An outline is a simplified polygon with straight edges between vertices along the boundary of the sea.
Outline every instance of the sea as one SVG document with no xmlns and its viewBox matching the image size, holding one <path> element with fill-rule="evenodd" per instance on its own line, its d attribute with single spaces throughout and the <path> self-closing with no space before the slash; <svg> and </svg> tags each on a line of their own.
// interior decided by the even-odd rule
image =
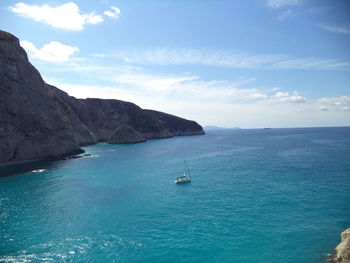
<svg viewBox="0 0 350 263">
<path fill-rule="evenodd" d="M 159 262 L 315 263 L 325 262 L 340 240 L 340 233 L 350 226 L 350 127 L 332 128 L 254 129 L 233 129 L 208 131 L 204 136 L 185 136 L 166 139 L 151 140 L 145 143 L 124 145 L 113 145 L 102 143 L 84 148 L 88 156 L 83 158 L 16 164 L 0 168 L 0 262 Z M 179 185 L 173 181 L 183 173 L 184 162 L 186 160 L 193 182 Z"/>
</svg>

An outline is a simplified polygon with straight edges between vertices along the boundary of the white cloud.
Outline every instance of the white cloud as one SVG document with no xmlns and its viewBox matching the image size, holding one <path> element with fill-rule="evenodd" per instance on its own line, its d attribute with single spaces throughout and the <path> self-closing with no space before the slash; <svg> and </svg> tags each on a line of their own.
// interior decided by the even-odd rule
<svg viewBox="0 0 350 263">
<path fill-rule="evenodd" d="M 277 99 L 282 102 L 290 102 L 295 103 L 306 102 L 307 100 L 306 98 L 299 95 L 296 91 L 292 93 L 287 92 L 283 92 L 279 91 L 274 95 L 272 97 Z"/>
<path fill-rule="evenodd" d="M 231 127 L 236 126 L 245 128 L 264 127 L 336 126 L 343 125 L 350 125 L 350 114 L 346 109 L 349 105 L 348 101 L 350 97 L 345 96 L 336 98 L 310 99 L 303 98 L 298 92 L 288 92 L 274 88 L 254 88 L 256 80 L 252 78 L 238 78 L 234 81 L 214 80 L 203 80 L 200 76 L 189 74 L 179 74 L 175 75 L 163 74 L 155 74 L 138 67 L 126 67 L 122 65 L 100 64 L 93 64 L 97 62 L 95 58 L 84 61 L 78 61 L 74 59 L 72 63 L 56 64 L 62 71 L 54 71 L 55 78 L 59 78 L 60 82 L 46 78 L 44 72 L 44 79 L 76 97 L 114 98 L 133 102 L 142 107 L 166 112 L 186 118 L 193 119 L 204 125 L 211 125 Z M 71 77 L 63 78 L 69 74 L 76 76 L 75 83 L 71 83 Z M 338 107 L 343 107 L 343 110 L 336 110 L 334 104 Z M 52 66 L 47 70 L 52 71 Z"/>
<path fill-rule="evenodd" d="M 265 94 L 259 93 L 254 93 L 250 95 L 250 98 L 257 99 L 266 99 L 269 97 Z"/>
<path fill-rule="evenodd" d="M 349 111 L 350 109 L 350 96 L 339 96 L 341 97 L 322 98 L 317 101 L 322 105 L 319 107 L 325 108 L 329 110 L 336 111 Z"/>
<path fill-rule="evenodd" d="M 328 31 L 331 32 L 335 33 L 350 34 L 350 28 L 348 27 L 332 26 L 321 26 L 323 29 Z"/>
<path fill-rule="evenodd" d="M 267 6 L 270 8 L 277 9 L 286 6 L 296 5 L 300 3 L 302 1 L 300 0 L 267 0 Z"/>
<path fill-rule="evenodd" d="M 270 64 L 270 69 L 286 70 L 288 69 L 311 70 L 344 70 L 349 71 L 350 69 L 350 61 L 345 60 L 329 59 L 302 58 L 298 59 L 287 59 L 286 57 L 286 59 L 278 61 L 274 61 L 276 62 Z"/>
<path fill-rule="evenodd" d="M 185 49 L 157 48 L 152 49 L 144 49 L 120 51 L 121 52 L 110 55 L 116 58 L 128 63 L 146 65 L 196 65 L 218 67 L 251 69 L 258 68 L 281 70 L 291 69 L 306 70 L 350 70 L 350 61 L 346 60 L 332 59 L 308 58 L 292 58 L 286 55 L 272 54 L 251 54 L 243 52 L 237 52 L 226 50 Z"/>
<path fill-rule="evenodd" d="M 104 12 L 105 15 L 112 18 L 119 18 L 119 17 L 121 14 L 121 10 L 119 8 L 112 6 L 110 9 L 112 10 L 108 10 Z"/>
<path fill-rule="evenodd" d="M 66 45 L 56 41 L 51 41 L 50 43 L 46 44 L 40 49 L 39 49 L 32 43 L 28 41 L 20 41 L 20 45 L 24 48 L 31 57 L 41 60 L 46 61 L 53 62 L 57 62 L 61 63 L 70 60 L 70 57 L 74 55 L 77 52 L 79 52 L 79 48 L 67 45 Z"/>
<path fill-rule="evenodd" d="M 143 69 L 133 67 L 117 66 L 89 66 L 87 61 L 82 62 L 74 61 L 74 63 L 68 63 L 61 67 L 60 71 L 55 71 L 56 75 L 61 74 L 66 78 L 65 70 L 69 74 L 76 76 L 81 76 L 86 82 L 95 85 L 104 85 L 110 87 L 120 88 L 128 91 L 130 95 L 145 97 L 153 97 L 162 98 L 167 101 L 170 100 L 178 100 L 195 102 L 196 101 L 213 101 L 229 103 L 245 103 L 249 101 L 257 100 L 257 95 L 252 96 L 252 94 L 261 94 L 265 92 L 272 92 L 272 90 L 260 90 L 256 88 L 246 87 L 256 80 L 252 78 L 239 78 L 235 81 L 219 81 L 215 80 L 207 81 L 202 80 L 199 76 L 188 74 L 175 75 L 146 73 Z M 79 91 L 79 94 L 72 94 L 76 96 L 85 96 L 87 93 Z"/>
<path fill-rule="evenodd" d="M 154 48 L 156 49 L 149 49 L 133 50 L 121 52 L 115 55 L 127 62 L 141 64 L 171 65 L 179 65 L 183 64 L 211 66 L 241 68 L 256 68 L 273 62 L 279 60 L 279 56 L 271 55 L 259 55 L 236 52 L 216 50 L 186 49 Z"/>
<path fill-rule="evenodd" d="M 273 96 L 277 98 L 282 98 L 290 96 L 289 95 L 289 93 L 287 92 L 278 92 Z"/>
<path fill-rule="evenodd" d="M 176 76 L 172 76 L 170 83 L 180 89 L 178 93 L 185 93 L 181 96 L 169 98 L 162 92 L 157 92 L 155 88 L 153 93 L 138 86 L 135 90 L 129 86 L 123 86 L 123 84 L 105 85 L 89 85 L 73 84 L 50 81 L 49 82 L 64 90 L 73 96 L 80 97 L 119 99 L 133 102 L 144 108 L 158 110 L 186 118 L 195 120 L 203 125 L 213 125 L 227 127 L 257 128 L 258 127 L 288 127 L 333 126 L 350 125 L 350 119 L 347 112 L 337 112 L 321 107 L 316 100 L 308 103 L 297 104 L 281 102 L 275 103 L 269 100 L 251 100 L 244 103 L 230 102 L 227 100 L 209 100 L 204 97 L 200 100 L 190 97 L 198 94 L 195 89 L 202 91 L 202 95 L 209 91 L 213 84 L 204 82 L 200 83 L 200 79 L 188 80 L 183 80 L 181 75 L 177 81 L 173 81 Z M 144 76 L 145 81 L 152 80 L 155 76 L 150 75 Z M 236 93 L 244 93 L 243 88 L 236 91 Z M 213 90 L 217 92 L 217 96 L 221 96 L 222 92 Z M 243 95 L 254 95 L 251 91 Z"/>
<path fill-rule="evenodd" d="M 105 58 L 106 56 L 106 54 L 100 53 L 94 53 L 89 55 L 92 57 L 97 58 Z"/>
<path fill-rule="evenodd" d="M 96 14 L 92 12 L 87 14 L 81 14 L 78 6 L 73 2 L 66 3 L 60 6 L 52 7 L 46 4 L 41 6 L 37 5 L 28 5 L 22 2 L 10 7 L 10 10 L 15 13 L 24 17 L 33 19 L 36 21 L 45 23 L 53 27 L 66 30 L 79 31 L 83 30 L 86 24 L 95 24 L 100 23 L 104 20 L 100 15 L 96 15 Z"/>
<path fill-rule="evenodd" d="M 330 111 L 330 109 L 324 106 L 319 106 L 319 110 L 322 111 Z"/>
</svg>

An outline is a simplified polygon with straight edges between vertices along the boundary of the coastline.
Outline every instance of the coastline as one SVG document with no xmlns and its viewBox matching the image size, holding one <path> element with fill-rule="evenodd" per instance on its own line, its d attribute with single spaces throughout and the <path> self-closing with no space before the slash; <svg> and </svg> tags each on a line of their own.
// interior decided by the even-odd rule
<svg viewBox="0 0 350 263">
<path fill-rule="evenodd" d="M 45 162 L 61 160 L 63 158 L 71 156 L 78 156 L 76 155 L 82 154 L 86 152 L 84 149 L 80 148 L 80 150 L 57 156 L 53 157 L 34 159 L 9 161 L 0 163 L 0 169 L 9 167 L 17 165 L 27 165 L 34 164 L 37 162 Z M 120 143 L 120 145 L 127 144 L 135 144 L 144 143 L 151 140 L 172 139 L 170 138 L 180 137 L 193 136 L 204 135 L 206 134 L 203 130 L 203 133 L 198 132 L 198 133 L 187 134 L 183 134 L 166 137 L 156 137 L 148 139 L 142 142 L 128 143 Z M 100 141 L 100 142 L 89 144 L 81 145 L 81 147 L 91 146 L 102 143 L 114 145 L 105 141 Z M 0 173 L 0 178 L 3 177 Z M 117 145 L 119 144 L 114 144 Z"/>
<path fill-rule="evenodd" d="M 328 263 L 350 263 L 350 227 L 349 227 L 341 233 L 341 241 L 334 250 L 329 259 L 328 258 Z"/>
</svg>

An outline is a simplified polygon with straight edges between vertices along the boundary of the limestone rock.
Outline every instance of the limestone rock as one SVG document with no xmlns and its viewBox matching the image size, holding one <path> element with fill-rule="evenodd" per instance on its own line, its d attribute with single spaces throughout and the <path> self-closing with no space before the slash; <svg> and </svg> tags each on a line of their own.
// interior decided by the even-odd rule
<svg viewBox="0 0 350 263">
<path fill-rule="evenodd" d="M 132 103 L 118 100 L 92 99 L 77 99 L 53 86 L 46 84 L 39 73 L 30 63 L 24 49 L 20 47 L 18 39 L 9 33 L 0 30 L 0 163 L 47 158 L 55 158 L 67 154 L 81 152 L 80 146 L 92 144 L 99 142 L 122 143 L 140 142 L 153 138 L 164 138 L 181 135 L 187 135 L 204 134 L 202 127 L 195 122 L 186 120 L 172 115 L 150 110 L 144 110 Z"/>
<path fill-rule="evenodd" d="M 350 263 L 350 228 L 347 228 L 341 235 L 341 240 L 340 244 L 336 247 L 334 252 L 331 257 L 329 261 L 329 263 Z"/>
<path fill-rule="evenodd" d="M 118 144 L 137 143 L 146 141 L 139 132 L 133 129 L 130 125 L 126 124 L 121 124 L 123 125 L 118 126 L 113 132 L 108 141 L 108 143 L 113 144 Z"/>
<path fill-rule="evenodd" d="M 38 72 L 29 62 L 26 53 L 20 46 L 17 38 L 6 32 L 0 31 L 0 162 L 47 158 L 56 157 L 69 153 L 80 152 L 80 144 L 90 144 L 96 141 L 87 128 L 82 125 L 76 115 L 66 103 L 53 94 L 49 93 L 45 83 Z"/>
</svg>

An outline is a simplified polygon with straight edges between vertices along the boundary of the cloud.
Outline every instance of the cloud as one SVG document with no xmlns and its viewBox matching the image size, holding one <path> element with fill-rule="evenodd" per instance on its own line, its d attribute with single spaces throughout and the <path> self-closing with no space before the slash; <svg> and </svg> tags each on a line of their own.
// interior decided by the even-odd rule
<svg viewBox="0 0 350 263">
<path fill-rule="evenodd" d="M 119 8 L 112 6 L 110 9 L 112 10 L 108 10 L 104 12 L 105 15 L 112 18 L 117 18 L 115 19 L 119 18 L 119 17 L 121 14 L 121 10 Z"/>
<path fill-rule="evenodd" d="M 158 48 L 154 48 L 152 49 L 142 49 L 121 51 L 112 55 L 115 58 L 128 63 L 146 65 L 195 65 L 217 67 L 234 68 L 253 69 L 258 68 L 278 70 L 298 69 L 299 70 L 350 70 L 350 61 L 346 60 L 332 59 L 308 58 L 293 58 L 286 55 L 272 54 L 255 54 L 225 50 L 186 49 Z"/>
<path fill-rule="evenodd" d="M 267 2 L 266 3 L 269 8 L 277 9 L 286 6 L 296 5 L 298 4 L 302 1 L 300 0 L 267 0 Z"/>
<path fill-rule="evenodd" d="M 326 30 L 330 32 L 337 33 L 346 34 L 350 34 L 350 28 L 348 27 L 331 26 L 320 26 L 325 30 Z"/>
<path fill-rule="evenodd" d="M 11 11 L 19 15 L 24 17 L 33 19 L 36 21 L 45 23 L 53 27 L 66 30 L 79 31 L 83 30 L 86 24 L 97 24 L 103 22 L 103 18 L 93 12 L 86 14 L 81 14 L 78 6 L 73 2 L 66 3 L 60 6 L 52 7 L 46 4 L 41 6 L 37 5 L 28 5 L 22 2 L 10 7 Z"/>
<path fill-rule="evenodd" d="M 128 74 L 119 74 L 110 78 L 116 83 L 122 86 L 142 94 L 148 94 L 148 96 L 161 97 L 167 100 L 200 101 L 204 102 L 217 101 L 229 103 L 232 102 L 243 103 L 248 100 L 251 100 L 249 95 L 257 91 L 256 89 L 240 88 L 255 80 L 251 79 L 240 79 L 235 82 L 218 81 L 214 80 L 210 81 L 203 81 L 198 76 L 188 75 L 166 75 L 150 74 L 139 72 L 131 72 Z"/>
<path fill-rule="evenodd" d="M 282 102 L 288 102 L 297 103 L 306 102 L 307 100 L 306 98 L 299 95 L 296 91 L 292 93 L 286 92 L 282 92 L 280 91 L 273 95 L 273 98 L 275 98 Z"/>
<path fill-rule="evenodd" d="M 319 106 L 319 110 L 322 111 L 330 111 L 330 109 L 324 106 Z"/>
<path fill-rule="evenodd" d="M 256 80 L 253 78 L 238 78 L 232 81 L 222 80 L 206 80 L 197 75 L 187 73 L 181 74 L 156 74 L 139 67 L 127 67 L 123 65 L 103 63 L 98 65 L 99 60 L 95 58 L 89 58 L 84 61 L 74 59 L 69 63 L 54 65 L 55 71 L 52 66 L 43 71 L 44 78 L 48 83 L 53 84 L 76 97 L 83 98 L 87 97 L 120 99 L 133 102 L 144 108 L 155 109 L 186 118 L 195 120 L 204 125 L 211 125 L 231 127 L 237 126 L 245 128 L 264 127 L 336 126 L 343 125 L 350 125 L 349 112 L 345 108 L 341 111 L 337 111 L 334 107 L 348 106 L 350 97 L 345 97 L 314 99 L 306 99 L 297 92 L 289 92 L 274 88 L 255 88 Z M 60 81 L 56 81 L 45 77 L 51 70 Z M 70 75 L 75 77 L 73 84 Z"/>
<path fill-rule="evenodd" d="M 60 63 L 65 62 L 70 60 L 71 56 L 72 56 L 77 52 L 79 52 L 79 48 L 67 45 L 66 45 L 56 41 L 51 41 L 50 43 L 46 44 L 40 49 L 39 49 L 32 43 L 28 41 L 20 41 L 20 45 L 24 48 L 31 57 L 41 60 L 51 62 L 58 62 Z"/>
<path fill-rule="evenodd" d="M 278 18 L 279 21 L 282 21 L 286 19 L 290 18 L 294 16 L 293 12 L 289 9 L 288 10 L 282 13 Z"/>
<path fill-rule="evenodd" d="M 273 92 L 272 90 L 260 89 L 248 87 L 255 82 L 255 78 L 239 78 L 235 81 L 215 80 L 203 80 L 198 76 L 190 74 L 158 74 L 148 73 L 142 68 L 103 64 L 103 66 L 93 65 L 90 64 L 91 60 L 83 61 L 85 62 L 73 60 L 72 63 L 67 63 L 54 71 L 54 75 L 58 76 L 61 74 L 63 78 L 70 79 L 70 75 L 84 80 L 87 84 L 96 86 L 101 85 L 127 90 L 130 96 L 151 97 L 162 98 L 167 101 L 172 100 L 176 100 L 189 101 L 193 102 L 197 101 L 233 103 L 245 103 L 249 101 L 255 101 L 262 98 L 264 92 Z M 85 96 L 87 93 L 81 91 L 72 94 L 76 96 Z M 53 68 L 48 68 L 45 72 L 53 71 Z M 256 94 L 261 94 L 259 99 Z M 83 83 L 78 84 L 83 85 Z"/>
<path fill-rule="evenodd" d="M 257 99 L 266 99 L 269 97 L 265 94 L 259 93 L 254 93 L 250 95 L 250 98 Z"/>
<path fill-rule="evenodd" d="M 341 97 L 322 98 L 317 101 L 321 104 L 320 108 L 334 111 L 350 111 L 350 96 L 339 96 Z"/>
<path fill-rule="evenodd" d="M 289 69 L 310 70 L 342 70 L 349 71 L 350 69 L 350 61 L 346 60 L 330 59 L 305 58 L 292 59 L 285 58 L 287 59 L 280 60 L 270 64 L 270 69 L 274 69 L 285 70 Z"/>
<path fill-rule="evenodd" d="M 258 55 L 236 52 L 215 50 L 189 49 L 154 48 L 156 49 L 150 49 L 132 50 L 119 53 L 117 56 L 127 62 L 141 64 L 170 65 L 179 65 L 183 64 L 194 65 L 240 68 L 255 68 L 270 63 L 271 63 L 279 58 L 273 55 Z"/>
<path fill-rule="evenodd" d="M 226 89 L 223 90 L 217 89 L 220 85 L 211 82 L 201 81 L 198 77 L 191 79 L 191 77 L 175 76 L 164 76 L 148 75 L 138 76 L 137 74 L 132 77 L 131 75 L 126 79 L 121 83 L 117 82 L 113 84 L 101 85 L 72 84 L 52 81 L 50 79 L 48 83 L 53 84 L 69 93 L 71 95 L 82 98 L 90 97 L 99 98 L 119 99 L 133 102 L 143 108 L 154 109 L 197 121 L 203 125 L 214 125 L 226 127 L 233 127 L 238 126 L 244 128 L 271 127 L 334 126 L 349 125 L 350 121 L 348 116 L 348 112 L 337 112 L 321 107 L 316 100 L 305 103 L 297 104 L 275 101 L 267 99 L 261 100 L 249 100 L 244 103 L 233 101 L 222 96 L 229 91 Z M 243 87 L 233 91 L 241 97 L 248 96 L 253 96 L 253 90 L 245 92 Z M 149 85 L 153 80 L 158 80 L 160 76 L 162 79 L 157 85 L 163 86 L 161 89 L 157 88 L 152 89 Z M 167 92 L 176 91 L 177 89 L 180 96 L 174 97 L 165 96 Z M 141 85 L 144 80 L 148 89 L 146 89 Z M 135 83 L 128 82 L 133 79 L 138 79 Z M 170 85 L 170 88 L 163 89 L 164 85 Z M 209 99 L 206 95 L 211 96 L 216 95 Z M 138 83 L 136 88 L 131 87 Z M 207 94 L 208 91 L 214 94 Z M 131 85 L 123 85 L 127 83 Z M 197 96 L 201 96 L 199 100 Z"/>
</svg>

